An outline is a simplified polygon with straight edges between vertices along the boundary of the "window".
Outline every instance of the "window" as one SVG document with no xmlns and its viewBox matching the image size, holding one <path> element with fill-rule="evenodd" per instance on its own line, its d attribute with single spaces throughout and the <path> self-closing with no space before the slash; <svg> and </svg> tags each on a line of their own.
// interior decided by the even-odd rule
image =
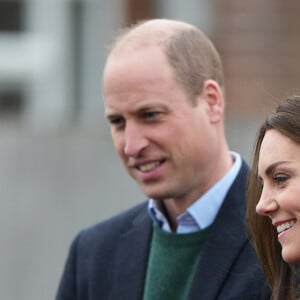
<svg viewBox="0 0 300 300">
<path fill-rule="evenodd" d="M 0 3 L 0 31 L 13 32 L 19 32 L 23 30 L 23 22 L 22 17 L 23 5 L 23 1 L 21 0 L 1 0 Z"/>
<path fill-rule="evenodd" d="M 22 32 L 24 28 L 23 19 L 22 20 L 23 10 L 23 0 L 0 0 L 0 39 L 2 34 L 17 34 Z M 23 93 L 21 89 L 17 86 L 12 84 L 6 84 L 5 82 L 0 84 L 0 118 L 9 117 L 18 115 L 21 111 L 23 103 Z"/>
</svg>

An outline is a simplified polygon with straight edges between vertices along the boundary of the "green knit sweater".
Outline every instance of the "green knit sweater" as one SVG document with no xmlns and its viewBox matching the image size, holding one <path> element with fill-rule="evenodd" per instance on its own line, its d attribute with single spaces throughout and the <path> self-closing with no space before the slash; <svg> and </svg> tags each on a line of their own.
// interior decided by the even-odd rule
<svg viewBox="0 0 300 300">
<path fill-rule="evenodd" d="M 200 258 L 202 248 L 208 229 L 203 230 L 188 234 L 178 234 L 165 232 L 156 226 L 154 226 L 147 272 L 143 300 L 180 300 L 187 299 L 196 268 L 196 266 Z"/>
</svg>

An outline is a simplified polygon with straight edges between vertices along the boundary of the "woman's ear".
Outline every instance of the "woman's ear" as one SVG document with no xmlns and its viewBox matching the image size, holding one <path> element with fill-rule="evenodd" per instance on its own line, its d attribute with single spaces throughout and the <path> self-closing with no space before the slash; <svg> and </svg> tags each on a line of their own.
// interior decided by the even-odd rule
<svg viewBox="0 0 300 300">
<path fill-rule="evenodd" d="M 211 122 L 216 123 L 222 121 L 224 112 L 225 103 L 224 99 L 223 92 L 220 86 L 215 80 L 209 79 L 204 81 L 202 89 L 201 94 L 202 101 L 206 101 L 208 109 L 208 115 L 210 118 Z"/>
</svg>

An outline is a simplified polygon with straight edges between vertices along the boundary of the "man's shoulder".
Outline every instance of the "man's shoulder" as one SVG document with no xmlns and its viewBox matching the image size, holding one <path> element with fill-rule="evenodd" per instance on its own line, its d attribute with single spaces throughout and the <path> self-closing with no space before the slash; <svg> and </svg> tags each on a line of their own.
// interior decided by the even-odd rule
<svg viewBox="0 0 300 300">
<path fill-rule="evenodd" d="M 147 212 L 147 201 L 144 202 L 119 213 L 105 220 L 95 224 L 82 230 L 78 235 L 76 239 L 81 244 L 85 244 L 85 245 L 104 242 L 107 243 L 117 238 L 122 234 L 127 231 L 133 226 L 139 223 L 144 225 L 151 222 Z"/>
</svg>

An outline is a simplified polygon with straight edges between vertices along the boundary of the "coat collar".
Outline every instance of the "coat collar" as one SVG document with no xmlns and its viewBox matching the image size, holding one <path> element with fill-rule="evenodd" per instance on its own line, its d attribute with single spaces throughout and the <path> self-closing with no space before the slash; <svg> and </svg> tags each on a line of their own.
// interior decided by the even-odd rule
<svg viewBox="0 0 300 300">
<path fill-rule="evenodd" d="M 145 203 L 137 217 L 133 220 L 131 228 L 120 236 L 116 257 L 116 265 L 115 270 L 119 270 L 115 274 L 114 286 L 112 293 L 113 295 L 112 299 L 122 299 L 139 300 L 143 298 L 143 293 L 147 267 L 150 246 L 152 233 L 152 222 L 147 212 L 147 203 Z"/>
<path fill-rule="evenodd" d="M 245 193 L 248 168 L 244 163 L 237 177 L 229 191 L 217 216 L 215 221 L 212 226 L 202 253 L 202 258 L 196 272 L 190 294 L 191 299 L 199 298 L 204 299 L 216 299 L 220 289 L 228 276 L 228 272 L 244 247 L 248 240 L 244 217 L 245 217 Z M 199 280 L 199 278 L 205 278 L 205 280 Z"/>
</svg>

